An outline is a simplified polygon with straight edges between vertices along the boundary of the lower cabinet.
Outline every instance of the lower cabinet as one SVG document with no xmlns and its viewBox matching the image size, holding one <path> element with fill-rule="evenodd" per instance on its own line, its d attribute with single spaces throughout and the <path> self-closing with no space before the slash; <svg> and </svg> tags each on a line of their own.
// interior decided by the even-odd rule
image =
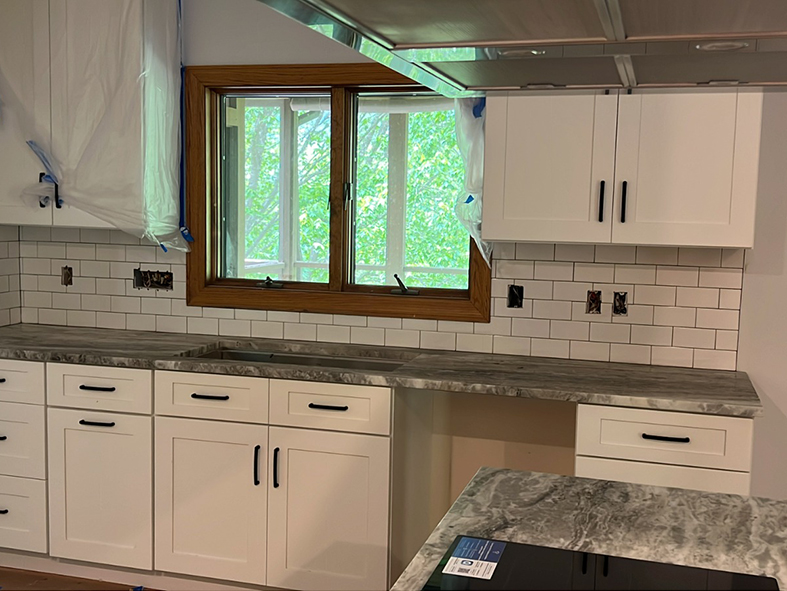
<svg viewBox="0 0 787 591">
<path fill-rule="evenodd" d="M 156 417 L 155 421 L 156 511 L 156 546 L 155 569 L 165 571 L 256 584 L 266 584 L 266 546 L 268 426 L 188 419 Z"/>
<path fill-rule="evenodd" d="M 57 557 L 147 570 L 152 569 L 152 424 L 151 417 L 102 412 L 49 408 L 48 416 L 50 555 Z"/>
<path fill-rule="evenodd" d="M 47 542 L 46 481 L 39 480 L 4 476 L 0 476 L 0 547 L 42 553 L 47 552 Z"/>
<path fill-rule="evenodd" d="M 290 428 L 270 427 L 269 443 L 272 457 L 268 506 L 268 586 L 307 590 L 337 589 L 352 590 L 387 589 L 390 442 L 386 437 Z"/>
</svg>

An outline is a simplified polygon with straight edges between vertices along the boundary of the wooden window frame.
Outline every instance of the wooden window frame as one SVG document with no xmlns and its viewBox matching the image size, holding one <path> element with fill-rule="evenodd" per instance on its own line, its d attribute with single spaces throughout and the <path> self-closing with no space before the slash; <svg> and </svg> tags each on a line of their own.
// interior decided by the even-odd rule
<svg viewBox="0 0 787 591">
<path fill-rule="evenodd" d="M 411 80 L 375 63 L 347 64 L 246 66 L 190 66 L 185 73 L 186 127 L 186 218 L 195 241 L 187 258 L 187 301 L 189 305 L 200 306 L 464 321 L 489 322 L 491 310 L 491 270 L 471 239 L 468 290 L 421 288 L 418 296 L 393 295 L 390 287 L 351 284 L 348 277 L 350 229 L 344 202 L 344 185 L 351 177 L 352 156 L 346 123 L 353 114 L 351 95 L 361 89 L 392 87 L 398 89 L 408 86 L 416 90 L 422 89 Z M 330 239 L 329 284 L 282 282 L 284 287 L 277 289 L 254 286 L 250 280 L 218 277 L 218 224 L 213 222 L 218 210 L 217 138 L 218 130 L 216 114 L 222 94 L 250 92 L 261 87 L 285 91 L 312 88 L 330 88 L 332 102 L 331 121 Z"/>
</svg>

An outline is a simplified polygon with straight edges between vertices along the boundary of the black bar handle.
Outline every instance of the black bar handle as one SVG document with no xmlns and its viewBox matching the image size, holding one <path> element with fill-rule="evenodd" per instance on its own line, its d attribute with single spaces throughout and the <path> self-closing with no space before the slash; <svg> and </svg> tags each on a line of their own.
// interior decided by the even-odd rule
<svg viewBox="0 0 787 591">
<path fill-rule="evenodd" d="M 101 427 L 113 427 L 117 424 L 114 422 L 97 422 L 85 420 L 84 419 L 79 421 L 80 425 L 88 426 Z"/>
<path fill-rule="evenodd" d="M 604 210 L 605 188 L 605 183 L 604 179 L 600 183 L 599 204 L 598 222 L 604 222 Z"/>
<path fill-rule="evenodd" d="M 5 383 L 7 381 L 6 378 L 0 378 L 0 383 Z"/>
<path fill-rule="evenodd" d="M 191 393 L 191 399 L 215 400 L 224 401 L 231 399 L 229 395 L 207 395 L 195 393 Z"/>
<path fill-rule="evenodd" d="M 102 387 L 98 386 L 80 385 L 78 389 L 85 391 L 108 392 L 115 392 L 117 388 L 113 387 Z"/>
<path fill-rule="evenodd" d="M 676 437 L 656 435 L 651 435 L 646 433 L 642 433 L 641 437 L 644 439 L 649 440 L 661 441 L 679 443 L 690 443 L 690 437 Z"/>
<path fill-rule="evenodd" d="M 325 410 L 335 411 L 339 411 L 343 412 L 348 410 L 350 408 L 347 406 L 342 406 L 326 405 L 314 403 L 308 403 L 308 407 L 312 409 Z"/>
<path fill-rule="evenodd" d="M 5 441 L 7 440 L 7 436 L 0 436 L 0 441 Z"/>
<path fill-rule="evenodd" d="M 588 553 L 584 552 L 582 555 L 582 561 L 581 574 L 586 575 L 588 571 Z"/>
<path fill-rule="evenodd" d="M 273 488 L 279 488 L 278 473 L 278 457 L 280 449 L 277 446 L 274 450 L 273 459 Z"/>
<path fill-rule="evenodd" d="M 256 445 L 254 449 L 254 468 L 253 472 L 254 486 L 259 486 L 260 482 L 259 475 L 259 456 L 261 448 L 260 445 Z"/>
<path fill-rule="evenodd" d="M 609 573 L 609 556 L 605 556 L 604 558 L 602 571 L 603 577 L 607 577 Z"/>
<path fill-rule="evenodd" d="M 9 510 L 7 509 L 3 509 L 1 510 L 0 511 L 0 515 L 5 515 L 9 513 Z"/>
<path fill-rule="evenodd" d="M 621 216 L 620 220 L 622 224 L 626 222 L 627 193 L 628 182 L 623 180 L 622 184 L 621 205 Z"/>
</svg>

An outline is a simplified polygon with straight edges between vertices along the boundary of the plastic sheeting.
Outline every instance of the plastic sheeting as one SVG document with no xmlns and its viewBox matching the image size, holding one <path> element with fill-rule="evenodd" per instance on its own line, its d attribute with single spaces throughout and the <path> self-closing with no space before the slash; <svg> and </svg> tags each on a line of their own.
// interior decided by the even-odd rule
<svg viewBox="0 0 787 591">
<path fill-rule="evenodd" d="M 60 200 L 93 215 L 130 234 L 177 249 L 189 250 L 180 230 L 181 83 L 180 9 L 178 0 L 76 0 L 52 5 L 50 16 L 51 32 L 52 136 L 33 126 L 34 115 L 25 112 L 30 97 L 18 96 L 7 80 L 3 80 L 0 60 L 0 91 L 4 106 L 15 110 L 30 140 L 29 144 L 40 157 L 50 180 L 58 183 Z M 29 195 L 53 197 L 52 184 L 43 183 L 26 190 Z"/>
<path fill-rule="evenodd" d="M 464 192 L 457 198 L 455 209 L 457 217 L 473 238 L 486 262 L 489 266 L 492 249 L 492 244 L 482 240 L 481 235 L 483 197 L 484 135 L 486 98 L 455 99 L 457 143 L 464 162 L 465 170 Z"/>
</svg>

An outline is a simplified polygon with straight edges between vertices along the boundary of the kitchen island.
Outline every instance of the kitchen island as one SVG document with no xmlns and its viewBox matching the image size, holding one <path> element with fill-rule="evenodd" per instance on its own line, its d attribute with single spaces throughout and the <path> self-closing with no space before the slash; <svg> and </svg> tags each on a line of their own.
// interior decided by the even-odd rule
<svg viewBox="0 0 787 591">
<path fill-rule="evenodd" d="M 787 503 L 774 500 L 512 470 L 481 468 L 456 501 L 394 585 L 391 591 L 414 591 L 422 588 L 455 538 L 461 535 L 611 556 L 776 578 L 780 589 L 787 589 Z"/>
</svg>

